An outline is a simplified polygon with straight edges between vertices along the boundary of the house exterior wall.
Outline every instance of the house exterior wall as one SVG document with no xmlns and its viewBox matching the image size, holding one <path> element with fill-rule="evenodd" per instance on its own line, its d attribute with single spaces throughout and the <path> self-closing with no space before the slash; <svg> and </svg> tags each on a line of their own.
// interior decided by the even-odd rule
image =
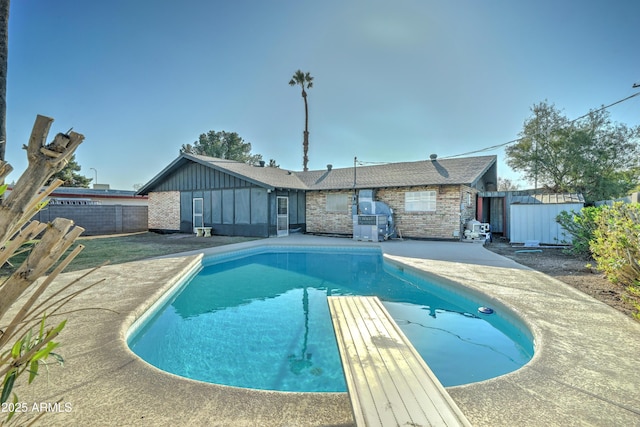
<svg viewBox="0 0 640 427">
<path fill-rule="evenodd" d="M 458 239 L 462 230 L 463 225 L 469 220 L 474 218 L 475 214 L 477 190 L 464 185 L 411 187 L 383 189 L 376 191 L 376 199 L 386 203 L 393 209 L 396 228 L 404 237 L 411 238 L 446 239 Z M 416 191 L 436 191 L 436 210 L 431 212 L 405 212 L 405 193 Z M 467 203 L 466 193 L 469 193 L 470 204 Z"/>
<path fill-rule="evenodd" d="M 283 189 L 271 190 L 255 184 L 245 179 L 196 163 L 187 163 L 168 175 L 149 192 L 149 229 L 159 231 L 193 233 L 193 198 L 203 198 L 203 222 L 205 227 L 211 227 L 214 234 L 236 236 L 267 237 L 277 234 L 277 217 L 276 202 L 277 196 L 289 197 L 289 228 L 305 230 L 305 191 L 300 191 Z"/>
<path fill-rule="evenodd" d="M 351 198 L 353 191 L 341 190 L 343 191 L 308 191 L 306 194 L 306 230 L 310 233 L 333 234 L 353 234 L 353 221 L 351 213 Z M 327 212 L 326 207 L 327 194 L 341 195 L 345 195 L 345 204 L 343 212 Z"/>
<path fill-rule="evenodd" d="M 176 231 L 180 230 L 180 191 L 159 191 L 149 193 L 148 198 L 148 226 L 149 230 Z"/>
<path fill-rule="evenodd" d="M 464 185 L 451 185 L 449 186 L 428 186 L 375 189 L 375 199 L 385 203 L 393 210 L 396 227 L 401 233 L 403 237 L 413 238 L 458 239 L 464 224 L 475 217 L 477 189 Z M 307 231 L 312 233 L 335 234 L 344 234 L 348 235 L 353 233 L 353 223 L 350 199 L 353 191 L 308 191 L 307 196 L 306 218 L 307 222 Z M 406 192 L 425 191 L 436 191 L 436 210 L 432 212 L 405 212 L 405 196 Z M 326 212 L 326 206 L 327 194 L 344 194 L 346 199 L 344 212 Z"/>
</svg>

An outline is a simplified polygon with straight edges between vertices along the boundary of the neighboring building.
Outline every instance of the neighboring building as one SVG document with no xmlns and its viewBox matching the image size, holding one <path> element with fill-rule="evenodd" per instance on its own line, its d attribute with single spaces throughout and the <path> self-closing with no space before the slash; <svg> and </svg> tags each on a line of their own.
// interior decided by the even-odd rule
<svg viewBox="0 0 640 427">
<path fill-rule="evenodd" d="M 59 187 L 53 191 L 49 198 L 49 204 L 64 205 L 122 205 L 147 206 L 147 195 L 138 195 L 134 190 L 117 190 L 109 189 L 107 185 L 101 184 L 94 186 L 94 189 L 77 187 Z M 7 197 L 14 188 L 9 187 L 3 197 Z"/>
<path fill-rule="evenodd" d="M 374 190 L 377 200 L 385 203 L 394 210 L 396 226 L 404 237 L 446 239 L 458 238 L 464 223 L 476 216 L 476 196 L 479 191 L 494 190 L 497 182 L 496 156 L 488 156 L 438 160 L 434 155 L 431 160 L 335 169 L 328 165 L 327 170 L 296 172 L 275 168 L 253 166 L 239 162 L 196 155 L 182 154 L 137 192 L 149 196 L 149 229 L 153 231 L 174 232 L 193 232 L 194 226 L 212 227 L 215 234 L 265 237 L 288 234 L 291 228 L 313 233 L 350 235 L 353 231 L 352 202 L 360 189 Z"/>
</svg>

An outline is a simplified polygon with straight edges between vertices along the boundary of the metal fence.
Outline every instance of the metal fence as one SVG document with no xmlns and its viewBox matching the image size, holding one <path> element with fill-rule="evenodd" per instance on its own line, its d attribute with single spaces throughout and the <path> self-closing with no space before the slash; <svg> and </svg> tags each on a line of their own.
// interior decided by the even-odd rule
<svg viewBox="0 0 640 427">
<path fill-rule="evenodd" d="M 606 200 L 594 202 L 594 205 L 597 206 L 605 205 L 612 206 L 615 202 L 634 203 L 639 203 L 640 199 L 640 194 L 639 192 L 635 192 L 630 195 L 626 196 L 625 197 L 613 200 Z"/>
</svg>

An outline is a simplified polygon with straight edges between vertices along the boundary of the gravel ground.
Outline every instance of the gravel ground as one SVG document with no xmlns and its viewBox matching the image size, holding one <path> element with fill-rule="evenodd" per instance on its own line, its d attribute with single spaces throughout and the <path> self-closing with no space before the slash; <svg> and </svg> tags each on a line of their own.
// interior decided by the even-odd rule
<svg viewBox="0 0 640 427">
<path fill-rule="evenodd" d="M 524 248 L 523 246 L 513 246 L 503 239 L 496 239 L 491 243 L 485 245 L 487 249 L 514 260 L 519 263 L 544 273 L 572 286 L 577 289 L 607 304 L 631 317 L 637 311 L 629 301 L 630 297 L 624 287 L 611 283 L 594 267 L 587 267 L 587 263 L 596 266 L 594 261 L 577 257 L 568 253 L 561 247 Z M 531 249 L 536 250 L 540 248 L 541 252 L 517 252 Z M 637 303 L 640 303 L 640 298 L 636 298 Z"/>
</svg>

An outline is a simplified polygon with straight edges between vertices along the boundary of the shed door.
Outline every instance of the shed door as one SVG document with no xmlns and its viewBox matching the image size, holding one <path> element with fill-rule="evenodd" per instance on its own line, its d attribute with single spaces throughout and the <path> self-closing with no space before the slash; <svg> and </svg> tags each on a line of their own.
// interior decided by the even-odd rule
<svg viewBox="0 0 640 427">
<path fill-rule="evenodd" d="M 288 206 L 289 202 L 288 197 L 277 196 L 277 236 L 288 236 L 289 232 L 289 223 Z"/>
<path fill-rule="evenodd" d="M 200 227 L 204 227 L 203 216 L 204 212 L 203 211 L 204 204 L 203 202 L 203 198 L 193 198 L 193 223 L 194 233 L 196 232 L 196 228 Z"/>
</svg>

